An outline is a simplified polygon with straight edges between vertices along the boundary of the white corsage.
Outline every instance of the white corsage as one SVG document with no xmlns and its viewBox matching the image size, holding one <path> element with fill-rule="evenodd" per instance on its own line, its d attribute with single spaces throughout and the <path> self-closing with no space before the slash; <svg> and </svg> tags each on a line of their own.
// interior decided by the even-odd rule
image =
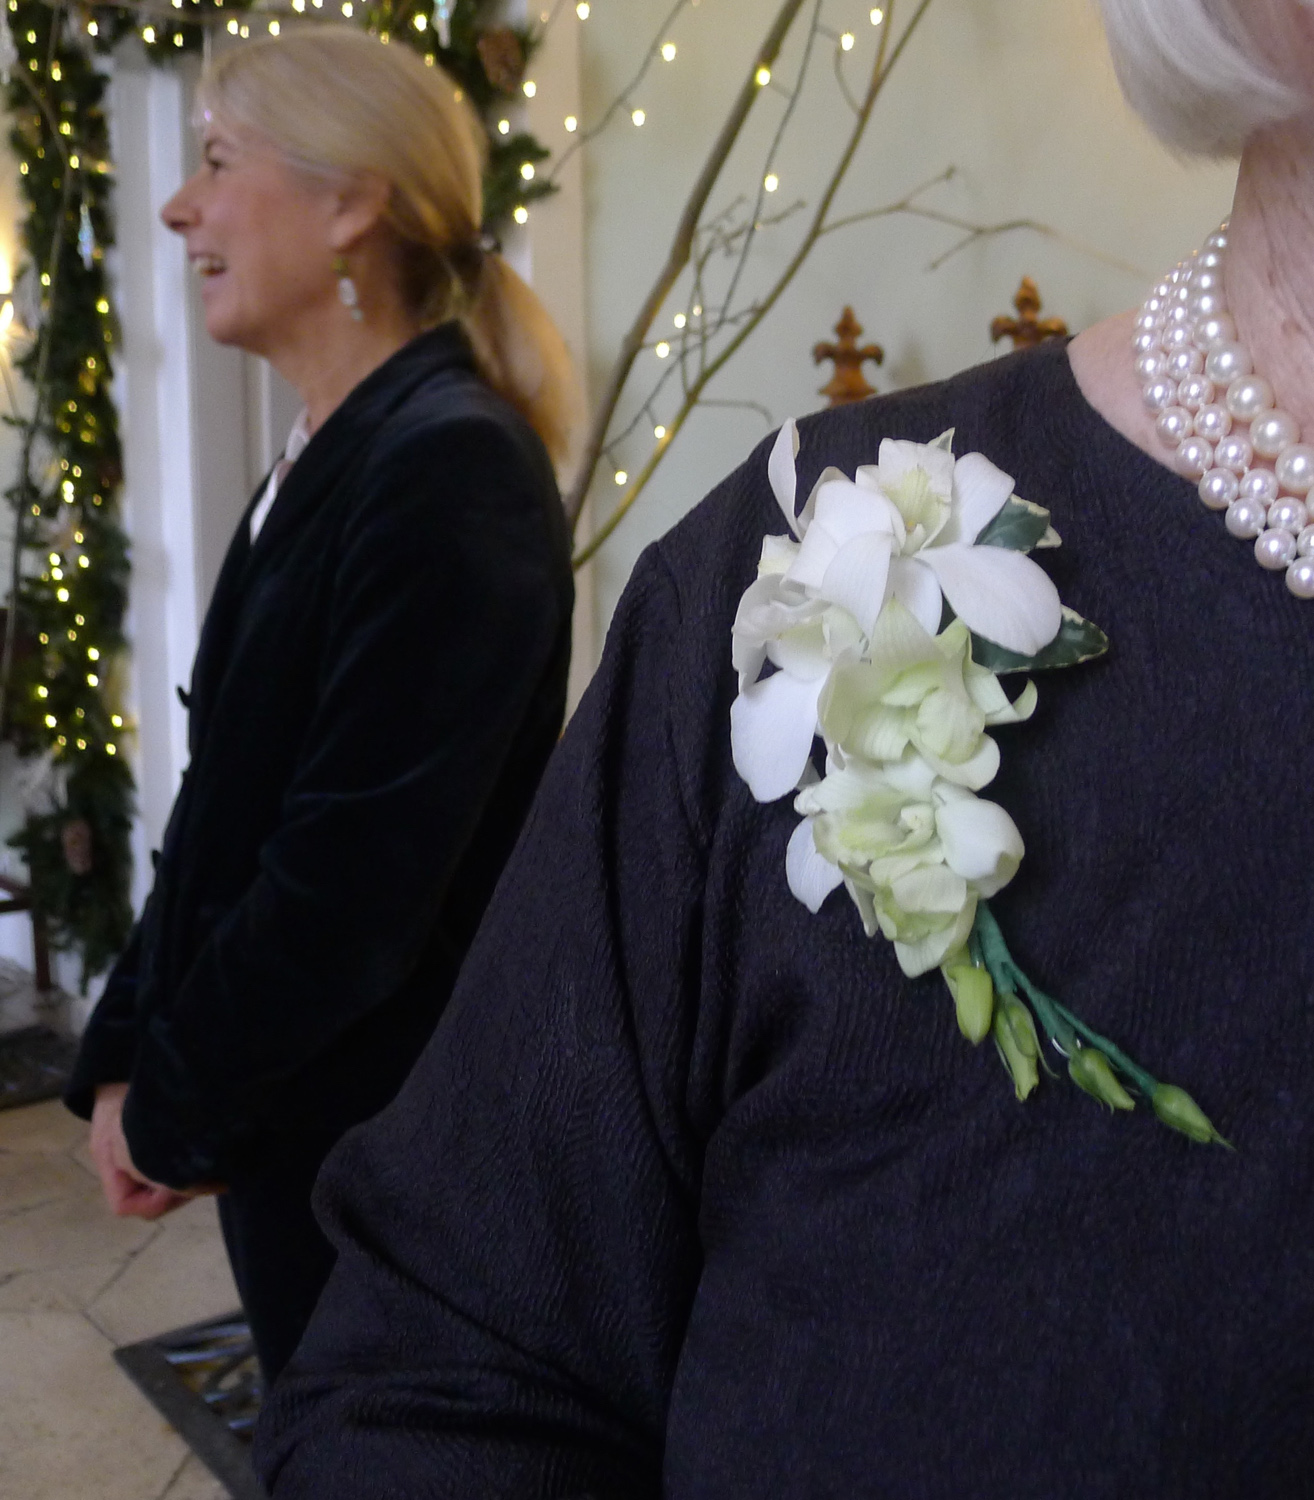
<svg viewBox="0 0 1314 1500">
<path fill-rule="evenodd" d="M 954 998 L 960 1027 L 974 1043 L 992 1034 L 1021 1099 L 1037 1086 L 1041 1061 L 1036 1021 L 1064 1056 L 1074 1081 L 1113 1109 L 1135 1106 L 1125 1083 L 1147 1095 L 1160 1119 L 1200 1141 L 1222 1140 L 1186 1093 L 1156 1080 L 1027 979 L 1013 962 L 987 902 L 1015 876 L 1025 852 L 1022 837 L 1007 810 L 979 795 L 999 771 L 1000 751 L 989 730 L 1022 722 L 1035 712 L 1038 694 L 1032 682 L 1011 700 L 999 679 L 1009 673 L 1074 665 L 1102 654 L 1109 643 L 1097 627 L 1062 605 L 1053 582 L 1028 553 L 1060 544 L 1045 510 L 1014 495 L 1013 480 L 978 452 L 954 457 L 951 431 L 931 444 L 883 440 L 876 460 L 850 477 L 827 467 L 801 510 L 797 508 L 798 431 L 792 421 L 782 429 L 768 462 L 769 480 L 790 532 L 764 538 L 757 577 L 741 598 L 733 629 L 733 663 L 740 682 L 730 721 L 734 764 L 758 802 L 791 796 L 802 819 L 788 845 L 785 874 L 792 893 L 814 913 L 841 884 L 857 908 L 868 936 L 885 936 L 910 978 L 940 967 Z M 812 762 L 816 738 L 825 741 L 824 766 Z"/>
</svg>

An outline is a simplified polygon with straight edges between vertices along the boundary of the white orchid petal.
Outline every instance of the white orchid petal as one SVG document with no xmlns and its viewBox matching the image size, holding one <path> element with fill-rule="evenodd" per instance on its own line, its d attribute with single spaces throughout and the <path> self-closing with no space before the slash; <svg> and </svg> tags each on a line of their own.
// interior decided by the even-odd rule
<svg viewBox="0 0 1314 1500">
<path fill-rule="evenodd" d="M 794 896 L 812 912 L 817 913 L 828 896 L 843 883 L 842 871 L 816 851 L 811 819 L 804 819 L 795 830 L 789 842 L 786 857 L 786 870 L 789 887 Z"/>
<path fill-rule="evenodd" d="M 873 531 L 895 536 L 898 522 L 898 511 L 882 493 L 866 490 L 848 479 L 832 479 L 820 486 L 816 494 L 816 520 L 826 528 L 840 546 L 861 535 Z"/>
<path fill-rule="evenodd" d="M 785 576 L 787 582 L 802 589 L 815 590 L 820 588 L 827 568 L 833 559 L 838 547 L 837 541 L 826 526 L 814 519 L 806 531 L 798 553 Z"/>
<path fill-rule="evenodd" d="M 1062 622 L 1062 608 L 1057 589 L 1046 573 L 1026 555 L 994 547 L 953 543 L 928 549 L 920 557 L 934 572 L 953 610 L 973 632 L 1007 649 L 1025 656 L 1035 655 L 1056 637 Z"/>
<path fill-rule="evenodd" d="M 938 633 L 943 610 L 943 598 L 940 584 L 933 571 L 917 558 L 898 557 L 892 560 L 887 585 L 887 596 L 897 600 L 930 635 Z"/>
<path fill-rule="evenodd" d="M 989 898 L 1012 879 L 1024 855 L 1024 846 L 1020 833 L 1008 813 L 997 804 L 977 798 L 964 798 L 945 803 L 937 811 L 936 824 L 948 865 L 973 884 L 979 894 Z"/>
<path fill-rule="evenodd" d="M 856 537 L 838 550 L 825 571 L 820 590 L 823 598 L 849 611 L 865 634 L 871 635 L 884 604 L 887 579 L 894 539 L 887 533 L 869 532 Z"/>
<path fill-rule="evenodd" d="M 731 739 L 734 765 L 758 802 L 772 802 L 796 789 L 803 776 L 817 728 L 817 700 L 823 681 L 801 681 L 782 671 L 744 689 L 731 707 Z"/>
<path fill-rule="evenodd" d="M 789 537 L 774 535 L 764 536 L 758 567 L 759 578 L 765 576 L 786 573 L 798 553 L 799 543 Z"/>
<path fill-rule="evenodd" d="M 970 934 L 975 918 L 977 903 L 975 898 L 970 898 L 955 922 L 941 931 L 931 933 L 917 942 L 894 941 L 896 956 L 905 975 L 913 979 L 938 967 L 946 956 L 964 944 Z"/>
<path fill-rule="evenodd" d="M 980 453 L 970 453 L 957 460 L 953 475 L 954 521 L 944 537 L 946 543 L 950 541 L 973 543 L 984 528 L 1002 509 L 1013 493 L 1014 479 L 999 469 Z"/>
<path fill-rule="evenodd" d="M 825 468 L 819 476 L 799 516 L 799 525 L 802 535 L 806 533 L 815 515 L 818 495 L 823 486 L 834 481 L 844 481 L 846 477 L 841 470 L 832 465 Z"/>
<path fill-rule="evenodd" d="M 796 423 L 791 419 L 782 425 L 768 460 L 768 479 L 777 501 L 794 535 L 802 537 L 800 522 L 795 512 L 797 495 L 796 459 L 800 447 Z"/>
<path fill-rule="evenodd" d="M 832 666 L 827 650 L 824 632 L 820 620 L 816 620 L 783 632 L 767 645 L 767 656 L 773 663 L 796 678 L 808 681 L 817 681 L 826 677 Z"/>
<path fill-rule="evenodd" d="M 923 752 L 927 761 L 943 782 L 976 791 L 989 784 L 998 773 L 1001 758 L 997 744 L 990 736 L 983 736 L 980 745 L 970 758 L 960 763 L 952 763 L 940 759 L 928 751 Z"/>
<path fill-rule="evenodd" d="M 883 483 L 896 483 L 917 467 L 925 471 L 932 490 L 944 499 L 949 499 L 952 493 L 955 461 L 950 452 L 935 445 L 920 444 L 905 440 L 884 439 L 878 451 L 878 466 Z"/>
<path fill-rule="evenodd" d="M 957 913 L 968 900 L 967 882 L 961 874 L 943 864 L 925 864 L 891 881 L 889 890 L 905 912 L 949 915 Z"/>
</svg>

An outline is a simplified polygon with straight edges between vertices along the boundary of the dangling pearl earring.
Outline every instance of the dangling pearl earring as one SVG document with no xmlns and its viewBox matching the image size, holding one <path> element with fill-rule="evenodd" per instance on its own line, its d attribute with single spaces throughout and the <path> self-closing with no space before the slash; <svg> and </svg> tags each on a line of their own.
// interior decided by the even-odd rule
<svg viewBox="0 0 1314 1500">
<path fill-rule="evenodd" d="M 359 305 L 359 299 L 356 286 L 349 273 L 349 267 L 345 257 L 340 254 L 334 258 L 332 269 L 338 280 L 338 292 L 341 303 L 348 309 L 352 318 L 358 322 L 363 320 L 363 313 Z"/>
</svg>

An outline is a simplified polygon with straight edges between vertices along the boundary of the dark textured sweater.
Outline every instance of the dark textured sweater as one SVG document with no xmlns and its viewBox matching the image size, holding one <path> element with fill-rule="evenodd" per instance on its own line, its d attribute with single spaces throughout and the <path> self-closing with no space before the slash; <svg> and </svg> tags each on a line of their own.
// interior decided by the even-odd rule
<svg viewBox="0 0 1314 1500">
<path fill-rule="evenodd" d="M 1314 1493 L 1314 1064 L 1311 833 L 1303 802 L 1314 722 L 1314 612 L 1263 571 L 1183 482 L 1124 441 L 1081 398 L 1060 345 L 802 423 L 801 497 L 823 465 L 873 462 L 882 435 L 928 441 L 954 426 L 957 451 L 981 450 L 1052 514 L 1065 545 L 1041 556 L 1067 602 L 1106 628 L 1114 645 L 1104 662 L 1042 679 L 1035 719 L 999 733 L 1004 769 L 987 794 L 1010 809 L 1028 844 L 1021 874 L 993 904 L 1024 968 L 1153 1072 L 1189 1088 L 1238 1149 L 1201 1148 L 1161 1127 L 1147 1111 L 1111 1116 L 1060 1075 L 1020 1105 L 992 1049 L 964 1043 L 939 975 L 905 981 L 885 941 L 869 941 L 843 892 L 812 916 L 786 888 L 785 845 L 797 819 L 789 800 L 757 806 L 730 763 L 730 625 L 766 532 L 784 529 L 765 477 L 765 448 L 641 560 L 613 625 L 600 672 L 558 751 L 441 1026 L 397 1102 L 330 1157 L 319 1194 L 341 1260 L 298 1358 L 268 1404 L 256 1452 L 277 1498 L 537 1497 L 873 1497 L 993 1500 L 1285 1500 Z"/>
</svg>

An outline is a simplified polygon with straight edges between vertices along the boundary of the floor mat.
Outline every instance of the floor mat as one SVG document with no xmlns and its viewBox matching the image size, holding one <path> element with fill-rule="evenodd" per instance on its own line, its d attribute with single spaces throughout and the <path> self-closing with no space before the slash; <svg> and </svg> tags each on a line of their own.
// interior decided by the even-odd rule
<svg viewBox="0 0 1314 1500">
<path fill-rule="evenodd" d="M 227 1487 L 234 1500 L 265 1500 L 265 1492 L 250 1467 L 250 1441 L 262 1394 L 262 1380 L 248 1326 L 240 1312 L 229 1316 L 169 1332 L 113 1351 L 115 1360 L 216 1477 Z"/>
<path fill-rule="evenodd" d="M 77 1043 L 42 1025 L 32 1025 L 0 1036 L 0 1110 L 39 1102 L 60 1096 L 69 1077 L 77 1051 Z"/>
</svg>

